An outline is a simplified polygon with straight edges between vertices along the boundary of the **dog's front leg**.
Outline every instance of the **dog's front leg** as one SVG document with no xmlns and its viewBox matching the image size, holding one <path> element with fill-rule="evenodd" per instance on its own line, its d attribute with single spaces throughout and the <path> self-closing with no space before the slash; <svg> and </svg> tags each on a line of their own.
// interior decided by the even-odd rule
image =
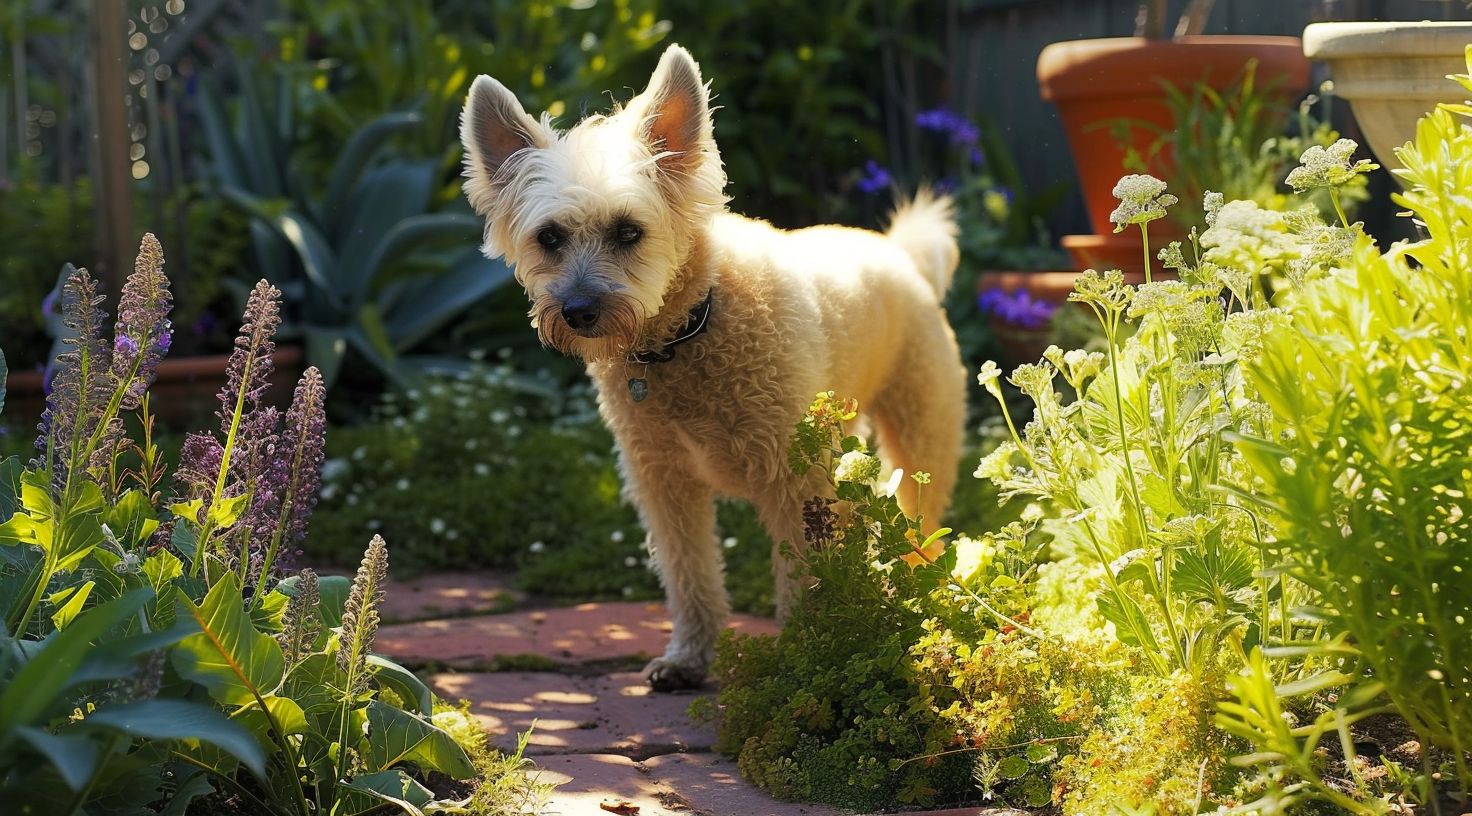
<svg viewBox="0 0 1472 816">
<path fill-rule="evenodd" d="M 661 465 L 631 464 L 625 456 L 626 474 L 632 496 L 649 534 L 648 545 L 655 569 L 665 590 L 673 625 L 671 640 L 664 655 L 650 662 L 644 673 L 656 692 L 700 687 L 715 653 L 715 642 L 730 610 L 723 578 L 723 560 L 715 530 L 714 493 L 682 470 Z"/>
</svg>

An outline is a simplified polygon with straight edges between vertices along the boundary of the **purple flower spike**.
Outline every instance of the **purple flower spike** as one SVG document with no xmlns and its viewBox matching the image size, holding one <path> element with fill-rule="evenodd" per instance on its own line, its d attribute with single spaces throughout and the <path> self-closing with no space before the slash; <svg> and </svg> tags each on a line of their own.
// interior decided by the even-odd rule
<svg viewBox="0 0 1472 816">
<path fill-rule="evenodd" d="M 42 454 L 34 464 L 50 469 L 54 485 L 59 492 L 66 483 L 69 466 L 85 467 L 87 452 L 82 450 L 100 422 L 113 386 L 111 371 L 111 350 L 102 335 L 105 314 L 100 306 L 103 300 L 95 281 L 85 269 L 79 269 L 64 282 L 61 299 L 65 325 L 71 332 L 65 343 L 72 348 L 58 356 L 45 411 L 38 426 L 37 450 Z M 47 450 L 55 452 L 55 461 L 46 461 Z"/>
<path fill-rule="evenodd" d="M 857 187 L 866 194 L 874 194 L 882 191 L 891 186 L 893 180 L 890 171 L 873 160 L 868 160 L 865 165 L 864 174 L 857 183 Z"/>
<path fill-rule="evenodd" d="M 133 272 L 125 282 L 119 302 L 118 317 L 115 329 L 113 373 L 119 383 L 125 384 L 123 410 L 135 409 L 153 381 L 158 365 L 168 348 L 168 341 L 160 342 L 171 333 L 170 313 L 172 304 L 169 282 L 163 271 L 164 259 L 162 247 L 152 233 L 143 235 Z"/>
<path fill-rule="evenodd" d="M 315 507 L 321 479 L 320 472 L 325 456 L 325 387 L 319 369 L 309 366 L 299 382 L 286 419 L 287 452 L 291 457 L 286 504 L 282 507 L 283 540 L 291 544 L 305 538 L 308 520 Z"/>
<path fill-rule="evenodd" d="M 993 314 L 1000 322 L 1022 328 L 1035 330 L 1045 328 L 1058 307 L 1054 304 L 1032 298 L 1025 289 L 1009 294 L 997 287 L 985 291 L 978 298 L 978 308 L 985 313 Z"/>
<path fill-rule="evenodd" d="M 272 339 L 280 322 L 279 307 L 280 291 L 263 280 L 257 283 L 250 295 L 243 315 L 242 326 L 227 367 L 227 383 L 219 395 L 221 406 L 219 414 L 223 428 L 229 428 L 238 403 L 244 412 L 251 411 L 260 400 L 268 386 L 273 364 L 275 345 Z"/>
</svg>

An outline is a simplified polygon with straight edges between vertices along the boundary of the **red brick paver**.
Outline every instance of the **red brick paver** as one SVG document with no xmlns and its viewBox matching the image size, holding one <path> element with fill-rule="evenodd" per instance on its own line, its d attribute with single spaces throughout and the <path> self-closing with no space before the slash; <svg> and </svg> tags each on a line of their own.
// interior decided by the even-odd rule
<svg viewBox="0 0 1472 816">
<path fill-rule="evenodd" d="M 589 603 L 571 607 L 466 618 L 437 619 L 382 627 L 375 642 L 376 649 L 407 663 L 471 669 L 483 666 L 497 657 L 534 656 L 569 665 L 632 658 L 649 658 L 662 654 L 669 638 L 670 622 L 662 604 L 630 602 Z M 747 633 L 775 633 L 778 627 L 770 620 L 738 615 L 730 620 L 727 627 Z"/>
</svg>

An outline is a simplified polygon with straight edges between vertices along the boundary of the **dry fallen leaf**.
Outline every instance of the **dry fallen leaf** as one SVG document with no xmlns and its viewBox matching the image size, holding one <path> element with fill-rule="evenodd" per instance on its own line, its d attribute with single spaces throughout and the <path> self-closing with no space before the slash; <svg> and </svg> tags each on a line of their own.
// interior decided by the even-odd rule
<svg viewBox="0 0 1472 816">
<path fill-rule="evenodd" d="M 637 816 L 641 810 L 639 806 L 627 800 L 619 798 L 605 798 L 599 803 L 602 810 L 623 816 Z"/>
</svg>

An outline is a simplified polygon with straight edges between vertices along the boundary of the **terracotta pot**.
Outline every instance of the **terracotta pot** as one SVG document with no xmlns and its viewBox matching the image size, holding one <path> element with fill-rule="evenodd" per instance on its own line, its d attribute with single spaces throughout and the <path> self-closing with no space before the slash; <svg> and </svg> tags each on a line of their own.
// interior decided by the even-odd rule
<svg viewBox="0 0 1472 816">
<path fill-rule="evenodd" d="M 1472 41 L 1472 22 L 1416 22 L 1348 22 L 1311 24 L 1304 29 L 1303 50 L 1308 58 L 1328 62 L 1335 95 L 1348 100 L 1369 147 L 1385 166 L 1399 166 L 1393 150 L 1414 139 L 1416 121 L 1441 102 L 1462 103 L 1470 94 L 1446 76 L 1468 72 L 1463 49 Z"/>
<path fill-rule="evenodd" d="M 1118 269 L 1125 272 L 1127 280 L 1144 279 L 1144 249 L 1139 228 L 1132 228 L 1117 234 L 1111 232 L 1099 235 L 1069 235 L 1060 237 L 1060 244 L 1069 254 L 1077 269 L 1094 269 L 1099 270 Z M 1156 221 L 1151 224 L 1150 237 L 1152 280 L 1175 276 L 1174 272 L 1167 270 L 1155 255 L 1172 240 L 1183 240 L 1185 235 L 1166 221 Z"/>
<path fill-rule="evenodd" d="M 226 382 L 225 371 L 230 355 L 211 355 L 164 359 L 160 364 L 154 384 L 150 390 L 152 411 L 160 422 L 180 427 L 191 427 L 216 409 L 218 393 Z M 42 373 L 33 371 L 12 371 L 8 374 L 5 415 L 10 421 L 28 424 L 38 421 L 45 407 Z M 275 371 L 266 400 L 278 405 L 288 405 L 296 382 L 303 370 L 303 354 L 300 346 L 286 345 L 278 348 L 273 356 Z"/>
<path fill-rule="evenodd" d="M 1109 123 L 1125 118 L 1168 128 L 1174 125 L 1162 83 L 1184 87 L 1200 80 L 1219 90 L 1231 86 L 1249 60 L 1256 59 L 1258 83 L 1276 81 L 1283 96 L 1296 98 L 1307 86 L 1309 67 L 1298 38 L 1262 36 L 1193 36 L 1167 40 L 1119 38 L 1066 41 L 1051 44 L 1042 50 L 1036 67 L 1042 98 L 1056 103 L 1068 137 L 1093 231 L 1100 236 L 1113 232 L 1108 216 L 1117 204 L 1111 191 L 1124 170 L 1125 149 L 1117 143 Z M 1131 128 L 1134 149 L 1143 154 L 1153 138 L 1144 127 Z"/>
</svg>

